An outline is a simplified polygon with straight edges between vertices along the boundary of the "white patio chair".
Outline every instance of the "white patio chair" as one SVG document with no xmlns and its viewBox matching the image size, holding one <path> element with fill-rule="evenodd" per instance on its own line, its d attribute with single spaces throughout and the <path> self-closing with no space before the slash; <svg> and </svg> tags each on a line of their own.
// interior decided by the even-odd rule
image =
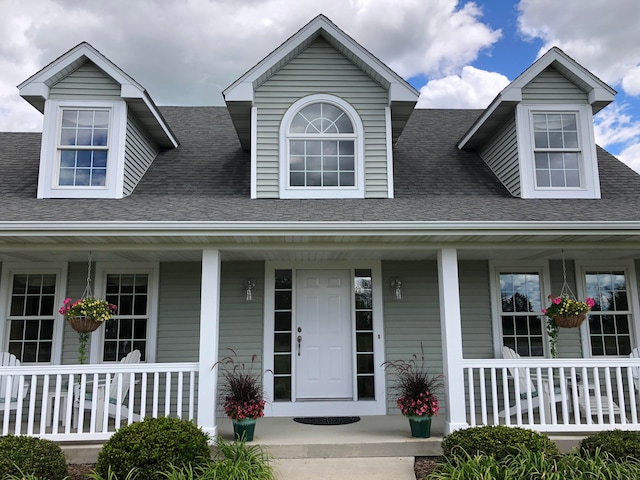
<svg viewBox="0 0 640 480">
<path fill-rule="evenodd" d="M 108 392 L 109 400 L 109 408 L 108 415 L 114 419 L 117 415 L 118 404 L 120 407 L 120 418 L 125 419 L 129 418 L 129 410 L 125 402 L 130 386 L 130 378 L 132 374 L 125 372 L 122 376 L 120 395 L 118 397 L 118 374 L 112 376 L 111 380 L 109 385 L 97 386 Z M 138 350 L 133 350 L 119 362 L 123 364 L 128 364 L 139 363 L 141 358 L 141 352 Z M 87 393 L 83 405 L 83 411 L 92 409 L 93 397 L 91 393 Z M 77 421 L 80 405 L 76 399 L 74 402 L 74 428 Z M 131 418 L 135 421 L 140 420 L 140 415 L 134 413 Z M 98 418 L 97 422 L 101 425 L 102 419 Z M 98 398 L 99 402 L 105 400 Z"/>
<path fill-rule="evenodd" d="M 636 390 L 640 391 L 640 367 L 632 367 L 632 373 L 634 384 Z M 640 359 L 640 349 L 636 347 L 631 351 L 630 356 L 631 358 L 636 359 Z"/>
<path fill-rule="evenodd" d="M 540 407 L 540 393 L 537 389 L 531 377 L 536 378 L 534 370 L 529 372 L 530 376 L 527 376 L 526 368 L 521 368 L 509 367 L 510 374 L 514 379 L 514 383 L 517 376 L 519 388 L 519 395 L 516 399 L 517 404 L 510 407 L 509 412 L 509 416 L 516 414 L 518 410 L 518 404 L 522 413 L 528 411 L 528 391 L 530 391 L 532 400 L 531 404 L 533 409 Z M 512 349 L 503 345 L 502 354 L 504 359 L 512 359 L 516 360 L 522 358 Z M 557 403 L 562 402 L 562 397 L 560 387 L 556 385 L 552 394 L 549 395 L 550 402 Z M 499 416 L 506 416 L 506 410 L 499 412 Z M 546 420 L 549 421 L 548 417 Z"/>
<path fill-rule="evenodd" d="M 0 412 L 4 411 L 8 399 L 9 410 L 16 410 L 18 406 L 18 402 L 20 393 L 20 375 L 15 375 L 11 376 L 0 376 Z M 5 366 L 9 367 L 20 366 L 20 362 L 16 356 L 8 352 L 0 352 L 0 367 Z M 22 398 L 25 399 L 28 394 L 29 388 L 29 383 L 26 381 L 22 389 Z M 7 390 L 9 379 L 11 379 L 11 384 L 9 392 L 8 391 L 9 397 L 7 400 Z"/>
</svg>

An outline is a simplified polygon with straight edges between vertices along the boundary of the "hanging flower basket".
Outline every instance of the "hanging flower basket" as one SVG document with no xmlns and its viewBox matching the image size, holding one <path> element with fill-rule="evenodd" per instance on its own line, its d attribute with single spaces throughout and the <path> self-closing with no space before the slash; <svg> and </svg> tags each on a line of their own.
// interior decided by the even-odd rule
<svg viewBox="0 0 640 480">
<path fill-rule="evenodd" d="M 563 315 L 556 315 L 553 319 L 558 327 L 569 328 L 577 328 L 582 324 L 586 317 L 586 313 L 579 313 L 581 314 Z"/>
<path fill-rule="evenodd" d="M 96 330 L 101 326 L 103 322 L 92 319 L 85 316 L 74 316 L 72 317 L 68 317 L 67 320 L 72 328 L 79 333 L 90 333 Z"/>
</svg>

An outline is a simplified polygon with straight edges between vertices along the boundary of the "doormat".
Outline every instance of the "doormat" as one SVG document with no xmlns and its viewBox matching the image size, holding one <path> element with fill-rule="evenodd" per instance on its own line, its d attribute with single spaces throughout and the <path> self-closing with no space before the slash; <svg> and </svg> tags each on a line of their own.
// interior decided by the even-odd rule
<svg viewBox="0 0 640 480">
<path fill-rule="evenodd" d="M 296 417 L 292 420 L 299 423 L 311 425 L 342 425 L 354 423 L 359 421 L 361 417 Z"/>
</svg>

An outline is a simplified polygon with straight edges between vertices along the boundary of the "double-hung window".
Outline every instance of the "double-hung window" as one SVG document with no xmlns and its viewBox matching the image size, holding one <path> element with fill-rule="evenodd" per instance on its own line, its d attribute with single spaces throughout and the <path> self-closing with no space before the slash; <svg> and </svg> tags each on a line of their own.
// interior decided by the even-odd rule
<svg viewBox="0 0 640 480">
<path fill-rule="evenodd" d="M 510 270 L 500 269 L 497 273 L 498 300 L 496 308 L 499 321 L 500 343 L 498 350 L 504 345 L 514 350 L 521 356 L 544 356 L 546 339 L 545 332 L 545 321 L 542 312 L 542 279 L 539 271 L 526 269 Z"/>
<path fill-rule="evenodd" d="M 91 360 L 97 362 L 118 362 L 132 351 L 138 349 L 141 353 L 141 360 L 149 362 L 155 361 L 157 322 L 156 306 L 158 299 L 158 274 L 157 265 L 151 264 L 134 269 L 122 264 L 99 264 L 96 269 L 96 291 L 110 303 L 116 305 L 117 309 L 112 319 L 105 322 L 104 329 L 100 330 L 101 335 L 92 335 L 92 351 L 97 352 Z"/>
<path fill-rule="evenodd" d="M 621 269 L 589 269 L 584 271 L 584 279 L 586 290 L 586 296 L 595 299 L 595 304 L 588 317 L 588 334 L 590 351 L 593 356 L 627 356 L 631 351 L 632 337 L 631 326 L 632 310 L 628 279 L 625 271 Z"/>
<path fill-rule="evenodd" d="M 577 114 L 572 112 L 552 112 L 543 113 L 532 113 L 534 144 L 535 179 L 537 188 L 581 188 L 580 151 L 578 137 L 578 123 Z"/>
<path fill-rule="evenodd" d="M 58 187 L 105 187 L 107 176 L 109 128 L 110 109 L 94 109 L 64 108 L 61 112 L 61 124 L 58 149 L 59 153 Z"/>
</svg>

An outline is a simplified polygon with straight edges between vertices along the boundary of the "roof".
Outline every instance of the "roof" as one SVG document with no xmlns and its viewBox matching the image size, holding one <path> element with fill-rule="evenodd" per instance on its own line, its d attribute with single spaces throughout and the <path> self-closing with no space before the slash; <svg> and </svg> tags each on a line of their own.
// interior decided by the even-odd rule
<svg viewBox="0 0 640 480">
<path fill-rule="evenodd" d="M 588 100 L 592 107 L 593 114 L 598 112 L 614 100 L 616 91 L 579 64 L 557 47 L 553 47 L 535 62 L 499 93 L 460 140 L 458 148 L 477 148 L 488 137 L 494 134 L 497 128 L 510 116 L 516 105 L 522 101 L 522 90 L 546 69 L 552 67 L 582 90 L 588 94 Z"/>
<path fill-rule="evenodd" d="M 393 137 L 398 138 L 419 96 L 417 90 L 323 15 L 319 15 L 312 20 L 223 91 L 224 98 L 231 115 L 243 148 L 248 150 L 250 146 L 250 122 L 254 91 L 280 69 L 321 36 L 338 51 L 388 91 L 388 103 L 391 108 L 393 124 Z"/>
<path fill-rule="evenodd" d="M 177 225 L 188 222 L 204 222 L 212 229 L 225 222 L 248 222 L 256 228 L 268 222 L 287 222 L 295 229 L 294 222 L 324 222 L 327 226 L 343 222 L 392 222 L 398 225 L 436 221 L 439 225 L 474 222 L 496 223 L 509 222 L 523 226 L 529 222 L 559 222 L 566 226 L 572 221 L 604 222 L 615 227 L 615 222 L 640 222 L 640 176 L 604 150 L 597 148 L 602 198 L 597 200 L 581 199 L 523 199 L 512 197 L 475 152 L 458 150 L 455 143 L 483 112 L 476 110 L 415 109 L 394 149 L 395 199 L 278 200 L 280 199 L 250 199 L 250 154 L 242 150 L 227 110 L 223 107 L 161 107 L 161 113 L 183 141 L 178 148 L 161 152 L 146 173 L 131 196 L 121 199 L 36 199 L 41 134 L 32 133 L 0 133 L 0 203 L 0 224 L 11 222 L 59 222 L 71 228 L 77 222 L 160 222 L 164 225 Z"/>
<path fill-rule="evenodd" d="M 121 86 L 121 96 L 127 103 L 129 108 L 143 125 L 147 131 L 161 147 L 174 148 L 179 144 L 178 140 L 144 87 L 137 82 L 88 43 L 82 42 L 49 64 L 17 86 L 21 96 L 39 111 L 44 114 L 44 104 L 49 95 L 49 89 L 61 80 L 87 62 L 91 62 Z"/>
</svg>

